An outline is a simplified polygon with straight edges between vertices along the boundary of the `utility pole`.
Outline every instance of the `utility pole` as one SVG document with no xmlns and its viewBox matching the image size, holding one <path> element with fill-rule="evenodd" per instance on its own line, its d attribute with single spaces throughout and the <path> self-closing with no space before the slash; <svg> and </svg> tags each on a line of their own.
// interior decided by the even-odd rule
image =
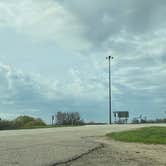
<svg viewBox="0 0 166 166">
<path fill-rule="evenodd" d="M 112 124 L 111 117 L 112 111 L 111 113 L 112 110 L 111 109 L 112 105 L 111 100 L 112 99 L 111 96 L 111 61 L 113 58 L 113 56 L 109 56 L 105 58 L 108 59 L 109 63 L 109 124 Z"/>
<path fill-rule="evenodd" d="M 52 127 L 54 124 L 54 115 L 52 115 Z"/>
</svg>

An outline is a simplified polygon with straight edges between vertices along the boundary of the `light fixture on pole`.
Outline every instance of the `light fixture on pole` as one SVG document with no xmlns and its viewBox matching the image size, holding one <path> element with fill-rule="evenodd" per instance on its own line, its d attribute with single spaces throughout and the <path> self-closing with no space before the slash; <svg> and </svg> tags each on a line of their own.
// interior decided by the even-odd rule
<svg viewBox="0 0 166 166">
<path fill-rule="evenodd" d="M 108 59 L 109 63 L 109 124 L 113 123 L 111 121 L 111 116 L 112 112 L 111 114 L 112 109 L 111 111 L 112 106 L 111 99 L 112 101 L 111 94 L 111 61 L 113 58 L 113 56 L 109 56 L 105 58 Z"/>
</svg>

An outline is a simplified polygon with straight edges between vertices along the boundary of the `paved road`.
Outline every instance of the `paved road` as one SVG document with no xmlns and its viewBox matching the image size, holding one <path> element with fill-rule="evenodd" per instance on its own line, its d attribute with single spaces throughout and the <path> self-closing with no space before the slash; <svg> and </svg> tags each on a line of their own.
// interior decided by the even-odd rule
<svg viewBox="0 0 166 166">
<path fill-rule="evenodd" d="M 48 166 L 53 164 L 59 161 L 65 160 L 82 153 L 86 152 L 91 149 L 99 145 L 99 143 L 95 141 L 95 137 L 104 135 L 109 132 L 116 131 L 129 130 L 127 129 L 137 128 L 145 125 L 105 125 L 103 126 L 87 126 L 77 127 L 55 128 L 42 129 L 24 130 L 0 131 L 0 166 L 41 166 Z"/>
</svg>

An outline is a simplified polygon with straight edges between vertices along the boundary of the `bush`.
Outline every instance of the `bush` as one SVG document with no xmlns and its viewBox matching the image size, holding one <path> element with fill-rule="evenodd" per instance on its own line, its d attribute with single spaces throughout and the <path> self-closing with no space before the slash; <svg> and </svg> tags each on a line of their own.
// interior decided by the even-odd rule
<svg viewBox="0 0 166 166">
<path fill-rule="evenodd" d="M 23 127 L 24 128 L 32 128 L 35 127 L 33 128 L 41 126 L 46 126 L 46 124 L 40 119 L 35 119 L 35 120 L 27 122 Z"/>
<path fill-rule="evenodd" d="M 6 130 L 10 129 L 14 129 L 17 127 L 15 127 L 13 122 L 12 121 L 4 120 L 0 120 L 0 130 Z"/>
<path fill-rule="evenodd" d="M 41 119 L 36 119 L 32 117 L 26 116 L 21 116 L 17 117 L 15 120 L 11 121 L 5 120 L 0 120 L 0 130 L 18 129 L 27 128 L 35 128 L 43 126 L 47 126 L 46 125 Z"/>
<path fill-rule="evenodd" d="M 14 125 L 17 127 L 15 128 L 22 128 L 25 124 L 35 120 L 33 117 L 25 116 L 21 116 L 17 117 L 14 121 Z"/>
</svg>

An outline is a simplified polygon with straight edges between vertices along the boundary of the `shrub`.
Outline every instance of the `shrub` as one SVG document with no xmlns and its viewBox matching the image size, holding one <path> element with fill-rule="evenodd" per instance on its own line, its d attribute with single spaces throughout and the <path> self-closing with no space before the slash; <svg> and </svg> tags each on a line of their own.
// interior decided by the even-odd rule
<svg viewBox="0 0 166 166">
<path fill-rule="evenodd" d="M 14 128 L 16 128 L 13 122 L 12 121 L 4 120 L 0 120 L 0 130 L 16 129 Z"/>
<path fill-rule="evenodd" d="M 30 121 L 25 124 L 23 124 L 25 125 L 21 127 L 23 128 L 34 128 L 32 127 L 36 128 L 34 127 L 46 126 L 46 124 L 40 119 L 35 119 L 31 121 Z"/>
<path fill-rule="evenodd" d="M 14 120 L 13 121 L 5 120 L 0 120 L 0 130 L 18 129 L 25 128 L 35 128 L 43 126 L 47 126 L 46 125 L 41 119 L 36 119 L 32 117 L 28 116 L 20 116 L 18 117 Z"/>
</svg>

